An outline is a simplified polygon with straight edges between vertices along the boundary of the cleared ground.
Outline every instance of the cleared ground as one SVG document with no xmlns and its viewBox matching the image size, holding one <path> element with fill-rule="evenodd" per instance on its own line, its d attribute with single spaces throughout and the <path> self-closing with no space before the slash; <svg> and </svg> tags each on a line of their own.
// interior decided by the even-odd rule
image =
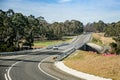
<svg viewBox="0 0 120 80">
<path fill-rule="evenodd" d="M 107 56 L 102 55 L 91 52 L 81 51 L 77 51 L 75 52 L 77 53 L 73 54 L 66 59 L 64 61 L 65 65 L 67 65 L 69 67 L 77 70 L 80 71 L 91 74 L 107 78 L 112 78 L 114 80 L 120 80 L 120 56 L 113 55 Z"/>
<path fill-rule="evenodd" d="M 61 43 L 68 42 L 73 41 L 71 40 L 75 37 L 73 36 L 65 36 L 63 40 L 52 40 L 40 41 L 36 41 L 34 42 L 34 46 L 31 47 L 36 48 L 41 48 L 46 47 L 50 45 L 60 44 Z"/>
<path fill-rule="evenodd" d="M 115 41 L 110 37 L 104 37 L 104 33 L 94 33 L 92 34 L 93 38 L 92 42 L 99 45 L 104 46 L 104 45 L 109 46 L 110 43 Z"/>
<path fill-rule="evenodd" d="M 110 78 L 114 80 L 120 80 L 120 56 L 112 55 L 107 55 L 97 54 L 93 52 L 90 52 L 79 50 L 77 51 L 73 54 L 69 56 L 69 57 L 64 60 L 65 65 L 76 70 L 91 74 L 98 76 L 104 77 L 105 78 Z M 115 41 L 110 37 L 104 37 L 104 33 L 93 33 L 93 35 L 92 35 L 94 40 L 90 41 L 92 42 L 99 45 L 104 46 L 109 46 L 110 43 Z"/>
</svg>

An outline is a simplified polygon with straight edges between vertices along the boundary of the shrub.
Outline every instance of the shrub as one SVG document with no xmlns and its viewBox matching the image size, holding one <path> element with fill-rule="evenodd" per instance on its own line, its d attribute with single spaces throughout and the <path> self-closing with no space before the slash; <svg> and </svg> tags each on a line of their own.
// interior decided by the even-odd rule
<svg viewBox="0 0 120 80">
<path fill-rule="evenodd" d="M 102 43 L 102 41 L 93 37 L 92 42 L 96 44 L 101 45 Z"/>
<path fill-rule="evenodd" d="M 8 47 L 7 44 L 1 44 L 0 47 L 0 52 L 9 52 L 14 51 L 14 47 Z"/>
</svg>

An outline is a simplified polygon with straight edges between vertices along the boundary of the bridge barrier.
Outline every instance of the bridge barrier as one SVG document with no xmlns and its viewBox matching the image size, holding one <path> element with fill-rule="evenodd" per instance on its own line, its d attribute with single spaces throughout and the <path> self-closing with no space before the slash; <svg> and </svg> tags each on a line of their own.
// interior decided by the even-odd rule
<svg viewBox="0 0 120 80">
<path fill-rule="evenodd" d="M 8 52 L 0 52 L 1 57 L 3 54 L 4 56 L 7 55 L 19 55 L 17 54 L 21 55 L 19 54 L 25 54 L 29 53 L 36 52 L 42 49 L 37 49 L 33 50 L 26 50 L 20 51 Z"/>
<path fill-rule="evenodd" d="M 91 33 L 88 37 L 87 36 L 85 40 L 74 45 L 75 46 L 68 49 L 67 50 L 62 52 L 61 54 L 56 57 L 56 61 L 60 61 L 67 57 L 72 53 L 83 46 L 90 41 L 91 41 L 92 38 Z"/>
<path fill-rule="evenodd" d="M 56 57 L 56 59 L 57 61 L 61 61 L 62 60 L 68 56 L 76 50 L 73 46 L 72 48 L 68 49 L 67 50 L 62 52 L 61 54 Z"/>
</svg>

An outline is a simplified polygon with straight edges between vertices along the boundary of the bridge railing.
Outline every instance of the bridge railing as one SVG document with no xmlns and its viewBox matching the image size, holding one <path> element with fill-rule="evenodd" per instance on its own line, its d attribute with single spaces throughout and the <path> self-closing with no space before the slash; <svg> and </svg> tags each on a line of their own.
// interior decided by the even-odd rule
<svg viewBox="0 0 120 80">
<path fill-rule="evenodd" d="M 21 54 L 25 54 L 35 52 L 40 50 L 42 49 L 37 49 L 33 50 L 26 50 L 20 51 L 8 52 L 0 52 L 0 55 L 14 55 Z"/>
<path fill-rule="evenodd" d="M 75 51 L 76 50 L 73 46 L 73 48 L 68 49 L 65 51 L 61 52 L 61 54 L 56 57 L 56 60 L 59 61 L 63 60 L 65 58 Z"/>
<path fill-rule="evenodd" d="M 72 47 L 64 51 L 59 55 L 55 58 L 57 59 L 55 60 L 60 61 L 67 57 L 72 53 L 83 46 L 92 39 L 92 36 L 90 34 L 86 39 L 86 40 L 82 42 L 78 42 L 80 43 L 74 45 L 74 47 Z"/>
</svg>

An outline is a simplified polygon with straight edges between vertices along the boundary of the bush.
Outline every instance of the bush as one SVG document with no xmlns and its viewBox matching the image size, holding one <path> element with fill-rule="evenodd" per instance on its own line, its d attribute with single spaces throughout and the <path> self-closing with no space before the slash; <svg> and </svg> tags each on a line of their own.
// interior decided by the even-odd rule
<svg viewBox="0 0 120 80">
<path fill-rule="evenodd" d="M 1 44 L 0 47 L 0 52 L 10 52 L 14 51 L 14 47 L 8 47 L 7 44 Z"/>
<path fill-rule="evenodd" d="M 94 38 L 92 40 L 93 43 L 100 45 L 102 44 L 102 41 L 98 39 Z"/>
<path fill-rule="evenodd" d="M 110 45 L 112 49 L 112 53 L 115 53 L 119 55 L 120 53 L 120 48 L 117 43 L 111 43 Z"/>
</svg>

